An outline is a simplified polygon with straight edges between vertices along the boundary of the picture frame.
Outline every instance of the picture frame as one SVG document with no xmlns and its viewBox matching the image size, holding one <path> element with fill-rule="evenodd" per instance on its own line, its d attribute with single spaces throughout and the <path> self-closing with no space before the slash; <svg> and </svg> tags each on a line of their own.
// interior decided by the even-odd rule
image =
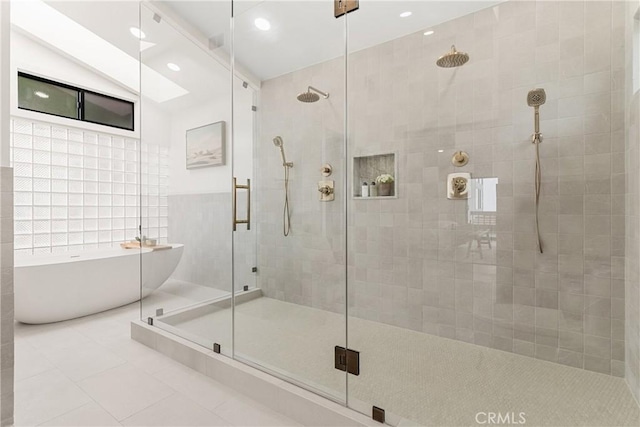
<svg viewBox="0 0 640 427">
<path fill-rule="evenodd" d="M 217 122 L 190 129 L 186 131 L 186 169 L 197 169 L 207 167 L 221 166 L 225 165 L 225 156 L 226 134 L 225 130 L 226 124 L 224 121 Z"/>
</svg>

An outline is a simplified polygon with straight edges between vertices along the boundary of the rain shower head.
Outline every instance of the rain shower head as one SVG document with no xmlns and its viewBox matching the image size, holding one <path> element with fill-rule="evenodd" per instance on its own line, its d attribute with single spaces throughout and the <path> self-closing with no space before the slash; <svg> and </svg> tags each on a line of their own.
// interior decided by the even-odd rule
<svg viewBox="0 0 640 427">
<path fill-rule="evenodd" d="M 323 92 L 311 86 L 309 86 L 307 91 L 302 93 L 297 96 L 297 99 L 302 102 L 309 103 L 317 102 L 320 98 L 321 94 L 325 100 L 329 97 L 329 93 Z"/>
<path fill-rule="evenodd" d="M 527 102 L 528 106 L 533 107 L 538 107 L 542 105 L 546 102 L 546 93 L 544 89 L 540 88 L 536 88 L 528 92 L 527 98 Z"/>
<path fill-rule="evenodd" d="M 298 95 L 297 98 L 299 101 L 307 103 L 312 103 L 318 101 L 320 98 L 318 94 L 307 91 Z"/>
<path fill-rule="evenodd" d="M 469 54 L 462 52 L 458 52 L 455 47 L 455 45 L 451 45 L 451 51 L 440 57 L 436 62 L 439 67 L 448 68 L 452 68 L 461 66 L 465 64 L 469 59 Z"/>
</svg>

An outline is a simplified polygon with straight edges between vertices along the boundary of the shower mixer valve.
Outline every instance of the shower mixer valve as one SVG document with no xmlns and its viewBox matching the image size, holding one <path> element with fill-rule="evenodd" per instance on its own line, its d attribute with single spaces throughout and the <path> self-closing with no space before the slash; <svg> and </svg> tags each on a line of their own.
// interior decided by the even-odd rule
<svg viewBox="0 0 640 427">
<path fill-rule="evenodd" d="M 330 180 L 326 181 L 318 181 L 318 191 L 320 194 L 320 201 L 326 202 L 335 200 L 334 187 L 334 181 Z"/>
<path fill-rule="evenodd" d="M 468 173 L 453 173 L 448 175 L 447 182 L 447 195 L 448 199 L 456 200 L 465 199 L 469 199 L 469 182 L 472 176 Z"/>
</svg>

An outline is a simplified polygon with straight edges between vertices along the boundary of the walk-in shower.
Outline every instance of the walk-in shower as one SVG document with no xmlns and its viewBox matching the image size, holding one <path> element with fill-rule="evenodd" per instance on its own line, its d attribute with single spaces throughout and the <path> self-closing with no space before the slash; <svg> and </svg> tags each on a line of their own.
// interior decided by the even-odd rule
<svg viewBox="0 0 640 427">
<path fill-rule="evenodd" d="M 184 265 L 177 268 L 183 278 L 193 270 L 227 285 L 224 294 L 209 295 L 193 304 L 191 288 L 172 289 L 181 308 L 170 311 L 165 300 L 146 299 L 143 321 L 170 331 L 366 414 L 385 412 L 387 424 L 460 426 L 487 423 L 488 413 L 523 414 L 527 425 L 638 425 L 640 412 L 622 376 L 633 385 L 640 351 L 637 312 L 637 254 L 634 211 L 625 206 L 635 196 L 620 189 L 640 167 L 627 168 L 640 158 L 623 140 L 638 131 L 627 124 L 636 95 L 625 86 L 632 75 L 630 50 L 636 12 L 627 1 L 562 1 L 446 2 L 453 15 L 436 24 L 433 2 L 372 1 L 336 19 L 331 14 L 333 1 L 262 2 L 244 10 L 233 8 L 233 46 L 224 46 L 243 78 L 232 82 L 228 69 L 200 82 L 223 82 L 220 100 L 202 114 L 195 108 L 184 114 L 177 99 L 172 142 L 184 139 L 184 131 L 218 121 L 228 122 L 226 165 L 185 171 L 183 144 L 170 154 L 169 234 L 185 237 Z M 251 178 L 251 230 L 231 231 L 231 179 Z M 447 176 L 466 173 L 468 198 L 447 199 Z M 171 2 L 187 19 L 201 23 L 201 32 L 211 34 L 214 21 L 199 20 L 191 2 Z M 334 201 L 325 204 L 317 188 L 327 179 L 324 164 L 333 165 Z M 190 51 L 211 73 L 206 48 Z M 578 42 L 577 56 L 549 58 Z M 271 30 L 256 30 L 256 17 L 270 20 Z M 141 53 L 151 66 L 157 62 L 150 47 Z M 150 36 L 157 25 L 150 17 L 142 30 Z M 224 2 L 198 2 L 202 8 L 221 8 Z M 201 189 L 198 197 L 190 196 L 191 187 Z M 533 139 L 530 119 L 536 113 Z"/>
</svg>

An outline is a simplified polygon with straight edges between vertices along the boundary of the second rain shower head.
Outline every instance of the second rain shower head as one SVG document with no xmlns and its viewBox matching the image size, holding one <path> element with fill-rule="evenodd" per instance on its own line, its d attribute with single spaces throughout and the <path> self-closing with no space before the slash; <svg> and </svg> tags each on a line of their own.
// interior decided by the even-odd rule
<svg viewBox="0 0 640 427">
<path fill-rule="evenodd" d="M 323 92 L 309 85 L 307 91 L 302 93 L 297 96 L 297 99 L 302 102 L 309 103 L 317 102 L 320 98 L 320 94 L 325 99 L 329 98 L 329 93 Z"/>
<path fill-rule="evenodd" d="M 465 64 L 469 59 L 469 55 L 466 53 L 457 51 L 454 44 L 451 47 L 451 51 L 440 57 L 436 62 L 439 67 L 448 68 L 452 68 L 461 66 Z"/>
</svg>

